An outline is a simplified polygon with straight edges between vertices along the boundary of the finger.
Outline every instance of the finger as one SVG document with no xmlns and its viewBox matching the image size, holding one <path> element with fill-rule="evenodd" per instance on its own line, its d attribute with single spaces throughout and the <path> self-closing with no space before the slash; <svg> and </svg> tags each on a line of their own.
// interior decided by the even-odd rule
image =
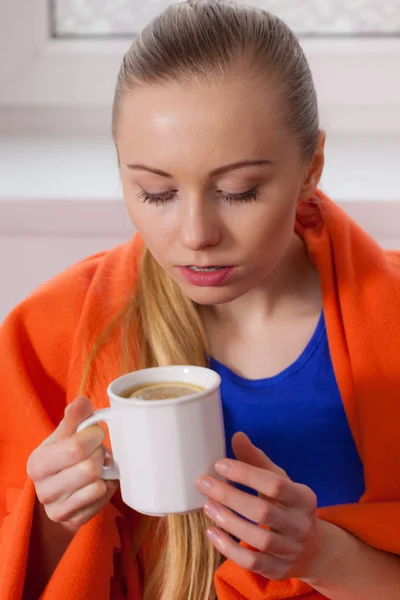
<svg viewBox="0 0 400 600">
<path fill-rule="evenodd" d="M 84 524 L 100 512 L 103 507 L 108 503 L 116 491 L 119 483 L 112 481 L 106 481 L 107 491 L 105 497 L 99 500 L 93 504 L 89 507 L 79 510 L 75 513 L 70 516 L 69 521 L 72 524 L 79 527 Z"/>
<path fill-rule="evenodd" d="M 45 507 L 46 512 L 50 519 L 56 522 L 63 522 L 67 521 L 72 522 L 71 520 L 78 511 L 87 510 L 91 511 L 92 516 L 95 514 L 95 508 L 99 505 L 104 505 L 115 491 L 117 486 L 117 482 L 110 482 L 99 479 L 94 482 L 72 494 L 65 502 L 55 502 Z"/>
<path fill-rule="evenodd" d="M 58 426 L 52 434 L 45 440 L 45 444 L 56 442 L 71 436 L 75 433 L 77 428 L 80 423 L 93 414 L 93 407 L 90 401 L 87 397 L 79 396 L 71 403 L 66 407 L 63 418 Z"/>
<path fill-rule="evenodd" d="M 38 448 L 28 461 L 27 466 L 27 472 L 29 477 L 34 481 L 40 481 L 62 471 L 87 459 L 92 453 L 97 448 L 103 443 L 105 436 L 104 430 L 100 426 L 95 425 L 80 432 L 69 438 L 60 441 L 51 445 L 43 445 Z"/>
<path fill-rule="evenodd" d="M 242 432 L 236 432 L 232 438 L 232 447 L 235 455 L 238 460 L 256 467 L 269 470 L 281 475 L 287 477 L 286 472 L 270 460 L 264 452 L 253 444 L 246 434 Z"/>
<path fill-rule="evenodd" d="M 105 450 L 104 446 L 100 446 L 85 460 L 39 482 L 36 487 L 37 497 L 42 504 L 47 505 L 59 501 L 64 501 L 78 490 L 85 487 L 99 478 L 104 461 L 105 455 Z"/>
<path fill-rule="evenodd" d="M 281 534 L 244 520 L 225 507 L 213 502 L 207 502 L 204 508 L 204 512 L 220 527 L 237 538 L 245 542 L 254 548 L 264 553 L 273 555 L 288 561 L 296 560 L 303 548 L 303 544 L 288 536 L 281 535 Z"/>
<path fill-rule="evenodd" d="M 261 497 L 249 494 L 236 488 L 228 483 L 210 477 L 203 478 L 213 484 L 205 490 L 200 487 L 198 488 L 211 499 L 227 507 L 245 517 L 255 523 L 265 524 L 271 527 L 273 522 L 276 527 L 276 514 L 277 506 Z"/>
<path fill-rule="evenodd" d="M 263 524 L 278 532 L 282 533 L 284 528 L 286 533 L 291 533 L 296 529 L 296 525 L 289 522 L 297 518 L 292 513 L 298 514 L 301 510 L 284 507 L 269 499 L 259 496 L 252 495 L 240 490 L 226 482 L 221 481 L 208 476 L 201 479 L 213 484 L 205 490 L 199 486 L 199 489 L 211 499 L 237 513 L 255 523 Z M 304 513 L 304 520 L 306 524 L 308 516 Z M 307 530 L 307 525 L 303 526 Z"/>
<path fill-rule="evenodd" d="M 215 490 L 215 492 L 208 494 L 211 499 L 211 504 L 217 507 L 225 507 L 230 508 L 241 516 L 254 523 L 267 526 L 271 530 L 280 534 L 291 538 L 300 542 L 304 542 L 308 535 L 311 525 L 310 518 L 304 511 L 292 509 L 288 509 L 266 499 L 249 495 L 231 486 L 229 490 Z M 206 506 L 210 506 L 210 501 L 207 501 Z M 237 536 L 242 539 L 240 535 Z"/>
<path fill-rule="evenodd" d="M 311 511 L 314 510 L 316 501 L 315 496 L 311 489 L 304 485 L 295 483 L 289 479 L 271 471 L 252 466 L 244 462 L 226 459 L 222 459 L 215 464 L 216 471 L 231 481 L 242 484 L 255 490 L 266 497 L 277 501 L 287 506 L 295 508 L 304 508 Z"/>
<path fill-rule="evenodd" d="M 228 534 L 218 529 L 212 527 L 207 529 L 207 536 L 216 548 L 225 556 L 232 561 L 246 570 L 256 573 L 268 578 L 278 581 L 284 579 L 286 573 L 288 572 L 289 566 L 287 562 L 272 555 L 268 555 L 244 547 L 235 542 Z"/>
</svg>

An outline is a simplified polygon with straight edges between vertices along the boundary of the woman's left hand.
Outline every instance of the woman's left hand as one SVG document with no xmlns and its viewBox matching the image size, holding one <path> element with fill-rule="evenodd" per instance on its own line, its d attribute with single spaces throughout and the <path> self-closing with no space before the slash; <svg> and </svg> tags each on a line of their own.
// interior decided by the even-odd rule
<svg viewBox="0 0 400 600">
<path fill-rule="evenodd" d="M 285 472 L 276 465 L 259 449 L 254 446 L 245 434 L 239 432 L 233 437 L 232 445 L 237 460 L 224 459 L 216 463 L 216 471 L 227 479 L 244 485 L 257 491 L 258 497 L 246 493 L 225 482 L 213 477 L 202 477 L 198 483 L 198 489 L 209 497 L 203 511 L 222 529 L 212 528 L 207 529 L 207 536 L 221 553 L 245 569 L 274 580 L 284 580 L 291 577 L 304 578 L 311 574 L 313 564 L 319 552 L 319 520 L 316 515 L 317 501 L 315 494 L 308 486 L 292 482 Z M 239 545 L 226 532 L 247 543 L 252 549 Z M 205 481 L 210 487 L 203 487 L 199 484 Z M 227 471 L 218 467 L 227 465 Z"/>
</svg>

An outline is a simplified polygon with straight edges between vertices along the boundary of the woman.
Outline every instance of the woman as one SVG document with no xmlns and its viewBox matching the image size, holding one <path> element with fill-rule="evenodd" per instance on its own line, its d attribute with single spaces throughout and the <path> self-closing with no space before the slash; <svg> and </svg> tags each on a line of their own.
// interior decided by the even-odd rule
<svg viewBox="0 0 400 600">
<path fill-rule="evenodd" d="M 323 168 L 325 135 L 319 128 L 316 96 L 307 62 L 294 35 L 280 20 L 260 10 L 205 0 L 175 4 L 145 28 L 125 55 L 118 78 L 113 111 L 113 130 L 127 210 L 140 235 L 129 243 L 85 260 L 40 288 L 7 318 L 1 331 L 3 481 L 5 518 L 3 522 L 1 598 L 148 599 L 172 600 L 322 598 L 350 600 L 400 597 L 400 481 L 395 475 L 400 449 L 397 421 L 399 339 L 397 334 L 400 270 L 398 255 L 385 253 L 317 188 Z M 76 434 L 77 425 L 95 409 L 106 405 L 105 388 L 112 378 L 138 367 L 171 364 L 209 364 L 221 374 L 229 459 L 217 463 L 228 484 L 208 476 L 197 483 L 205 495 L 204 512 L 155 520 L 133 513 L 120 501 L 116 483 L 98 479 L 104 456 L 104 434 L 98 426 Z"/>
</svg>

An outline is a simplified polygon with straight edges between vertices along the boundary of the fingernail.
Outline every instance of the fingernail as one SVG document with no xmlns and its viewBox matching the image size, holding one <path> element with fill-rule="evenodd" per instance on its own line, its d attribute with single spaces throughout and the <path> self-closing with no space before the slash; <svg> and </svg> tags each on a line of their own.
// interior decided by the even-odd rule
<svg viewBox="0 0 400 600">
<path fill-rule="evenodd" d="M 207 536 L 211 541 L 215 543 L 219 543 L 221 542 L 221 538 L 219 533 L 214 529 L 207 529 L 206 532 Z"/>
<path fill-rule="evenodd" d="M 105 448 L 104 455 L 104 466 L 106 467 L 110 467 L 113 463 L 113 458 L 111 453 L 109 449 L 107 448 Z"/>
<path fill-rule="evenodd" d="M 219 507 L 216 503 L 209 501 L 204 505 L 203 509 L 205 512 L 211 519 L 216 520 L 218 519 L 220 512 Z"/>
<path fill-rule="evenodd" d="M 204 478 L 200 478 L 197 483 L 198 487 L 199 487 L 204 490 L 208 490 L 213 486 L 213 482 L 210 478 L 206 477 L 202 477 Z"/>
<path fill-rule="evenodd" d="M 231 470 L 232 466 L 231 462 L 224 459 L 219 461 L 215 464 L 215 468 L 217 472 L 223 475 L 227 475 Z"/>
<path fill-rule="evenodd" d="M 65 408 L 64 413 L 65 415 L 71 408 L 71 407 L 76 405 L 77 398 L 74 398 L 72 401 L 67 404 Z"/>
</svg>

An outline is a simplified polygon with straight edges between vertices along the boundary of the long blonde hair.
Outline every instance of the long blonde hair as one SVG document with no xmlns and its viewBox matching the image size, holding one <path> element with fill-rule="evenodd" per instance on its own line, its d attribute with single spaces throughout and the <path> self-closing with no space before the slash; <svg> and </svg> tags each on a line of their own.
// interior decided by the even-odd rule
<svg viewBox="0 0 400 600">
<path fill-rule="evenodd" d="M 134 323 L 136 349 L 140 350 L 140 367 L 147 367 L 176 364 L 182 364 L 206 366 L 206 335 L 196 306 L 181 292 L 179 287 L 163 270 L 148 251 L 144 250 L 141 264 L 136 296 L 125 319 L 123 349 L 128 361 L 130 353 L 129 324 Z M 153 526 L 153 536 L 157 558 L 152 557 L 145 587 L 144 600 L 153 600 L 157 598 L 164 600 L 207 600 L 215 598 L 213 590 L 213 574 L 223 558 L 207 539 L 205 535 L 206 528 L 213 523 L 201 511 L 184 516 L 172 514 L 163 519 L 158 519 L 156 526 L 149 520 L 148 527 Z M 162 554 L 159 549 L 160 543 L 164 544 Z M 125 363 L 124 370 L 128 370 L 129 363 Z"/>
<path fill-rule="evenodd" d="M 169 81 L 186 82 L 196 78 L 203 81 L 215 80 L 227 73 L 240 61 L 246 60 L 248 75 L 263 76 L 276 84 L 282 92 L 281 110 L 284 124 L 297 142 L 305 160 L 310 159 L 315 151 L 319 129 L 318 109 L 316 95 L 308 63 L 295 35 L 281 20 L 263 10 L 218 0 L 190 0 L 169 7 L 148 25 L 135 39 L 125 55 L 117 79 L 112 115 L 112 128 L 114 140 L 117 146 L 121 103 L 126 92 L 144 85 Z M 124 343 L 123 347 L 124 371 L 137 367 L 132 358 L 137 349 L 131 346 L 132 332 L 135 331 L 135 344 L 140 348 L 140 367 L 176 364 L 206 365 L 207 340 L 197 307 L 183 294 L 178 286 L 145 249 L 142 260 L 137 291 L 123 315 Z M 146 573 L 144 599 L 150 600 L 212 600 L 216 598 L 213 582 L 213 574 L 223 558 L 205 537 L 205 529 L 212 523 L 202 512 L 184 516 L 172 515 L 148 523 L 165 545 Z"/>
</svg>

